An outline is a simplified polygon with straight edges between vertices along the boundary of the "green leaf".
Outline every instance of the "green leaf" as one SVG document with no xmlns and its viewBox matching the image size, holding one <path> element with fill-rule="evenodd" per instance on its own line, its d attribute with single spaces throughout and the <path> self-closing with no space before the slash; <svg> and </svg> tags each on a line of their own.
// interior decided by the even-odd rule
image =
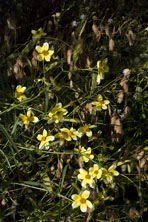
<svg viewBox="0 0 148 222">
<path fill-rule="evenodd" d="M 8 140 L 10 145 L 10 147 L 13 157 L 15 163 L 17 166 L 17 161 L 16 160 L 14 151 L 15 150 L 20 157 L 16 144 L 15 146 L 15 144 L 12 138 L 11 137 L 8 132 L 2 124 L 0 124 L 0 128 L 1 130 L 4 134 Z M 14 148 L 14 150 L 12 149 Z"/>
</svg>

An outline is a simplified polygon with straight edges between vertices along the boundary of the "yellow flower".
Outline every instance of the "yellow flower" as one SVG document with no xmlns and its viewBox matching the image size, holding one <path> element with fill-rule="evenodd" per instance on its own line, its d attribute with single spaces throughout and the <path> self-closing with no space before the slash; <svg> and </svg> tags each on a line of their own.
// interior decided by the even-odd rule
<svg viewBox="0 0 148 222">
<path fill-rule="evenodd" d="M 44 128 L 43 133 L 44 134 L 41 134 L 37 135 L 37 139 L 40 141 L 41 141 L 39 146 L 39 150 L 40 148 L 44 148 L 48 146 L 49 145 L 49 141 L 53 141 L 54 140 L 54 136 L 50 135 L 51 136 L 47 136 L 47 132 Z"/>
<path fill-rule="evenodd" d="M 97 61 L 98 74 L 97 77 L 97 83 L 100 84 L 101 80 L 104 79 L 104 73 L 109 71 L 109 67 L 107 65 L 108 60 L 106 57 L 106 59 L 99 61 Z"/>
<path fill-rule="evenodd" d="M 17 100 L 21 101 L 27 98 L 26 97 L 24 94 L 25 90 L 26 92 L 26 87 L 21 87 L 23 86 L 19 85 L 16 87 L 15 98 L 16 96 Z"/>
<path fill-rule="evenodd" d="M 24 124 L 26 128 L 29 126 L 30 122 L 37 123 L 39 121 L 38 117 L 34 116 L 34 115 L 30 109 L 28 110 L 26 115 L 20 114 L 21 122 L 21 124 Z"/>
<path fill-rule="evenodd" d="M 41 38 L 41 37 L 46 35 L 45 31 L 44 33 L 43 30 L 44 29 L 40 28 L 36 31 L 37 30 L 32 30 L 31 32 L 33 35 L 33 39 Z"/>
<path fill-rule="evenodd" d="M 102 169 L 99 169 L 99 166 L 96 164 L 94 164 L 93 167 L 92 166 L 89 170 L 90 177 L 91 175 L 93 179 L 94 178 L 100 179 L 102 174 Z"/>
<path fill-rule="evenodd" d="M 78 148 L 75 148 L 75 151 L 81 154 L 85 154 L 83 155 L 81 155 L 80 158 L 82 161 L 87 162 L 91 159 L 95 158 L 93 157 L 95 156 L 91 154 L 91 149 L 89 146 L 87 150 L 83 147 L 79 146 Z"/>
<path fill-rule="evenodd" d="M 75 201 L 72 203 L 72 207 L 75 208 L 79 207 L 80 205 L 80 209 L 82 212 L 86 212 L 87 210 L 87 208 L 91 208 L 93 207 L 92 203 L 88 200 L 87 200 L 90 194 L 90 191 L 86 190 L 82 192 L 78 195 L 79 194 L 74 194 L 70 197 Z"/>
<path fill-rule="evenodd" d="M 87 183 L 91 188 L 94 188 L 95 181 L 93 179 L 90 175 L 89 172 L 88 172 L 85 170 L 81 168 L 80 170 L 79 168 L 79 170 L 78 178 L 81 182 L 82 187 L 86 188 Z"/>
<path fill-rule="evenodd" d="M 107 105 L 110 103 L 109 100 L 103 100 L 103 99 L 102 95 L 99 94 L 97 98 L 97 101 L 92 102 L 92 104 L 96 106 L 96 109 L 100 111 L 101 109 L 106 110 L 107 109 Z"/>
<path fill-rule="evenodd" d="M 45 58 L 45 61 L 49 62 L 51 59 L 52 54 L 53 56 L 54 51 L 53 50 L 49 50 L 49 45 L 46 41 L 41 48 L 41 46 L 36 46 L 36 48 L 35 48 L 38 53 L 37 58 L 39 61 L 43 61 Z"/>
<path fill-rule="evenodd" d="M 60 103 L 59 103 L 55 106 L 56 107 L 52 109 L 52 110 L 49 114 L 49 118 L 48 122 L 51 123 L 52 122 L 59 123 L 59 121 L 63 120 L 63 116 L 65 116 L 66 115 L 68 111 L 66 109 L 62 108 L 62 104 Z"/>
<path fill-rule="evenodd" d="M 113 165 L 108 168 L 109 169 L 102 168 L 103 175 L 103 179 L 106 179 L 104 180 L 110 183 L 113 181 L 113 177 L 116 176 L 120 175 L 119 174 L 119 172 L 114 169 L 117 168 Z"/>
<path fill-rule="evenodd" d="M 82 134 L 82 135 L 86 134 L 86 136 L 91 137 L 92 135 L 92 131 L 89 129 L 94 128 L 97 126 L 93 125 L 88 124 L 88 125 L 83 126 L 79 128 L 79 130 Z"/>
</svg>

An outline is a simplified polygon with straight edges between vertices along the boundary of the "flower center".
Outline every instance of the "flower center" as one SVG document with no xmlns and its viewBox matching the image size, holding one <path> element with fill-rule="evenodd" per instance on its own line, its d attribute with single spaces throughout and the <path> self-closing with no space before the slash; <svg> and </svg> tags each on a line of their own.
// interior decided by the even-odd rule
<svg viewBox="0 0 148 222">
<path fill-rule="evenodd" d="M 107 172 L 106 175 L 106 177 L 112 176 L 112 173 L 111 172 Z"/>
<path fill-rule="evenodd" d="M 59 111 L 56 111 L 55 115 L 59 116 L 62 115 L 62 111 L 58 110 Z"/>
<path fill-rule="evenodd" d="M 101 106 L 102 106 L 103 102 L 104 101 L 98 101 L 98 105 Z"/>
<path fill-rule="evenodd" d="M 105 66 L 103 66 L 101 67 L 103 71 L 105 70 Z"/>
<path fill-rule="evenodd" d="M 71 131 L 69 131 L 69 136 L 72 136 L 73 134 L 73 132 Z"/>
<path fill-rule="evenodd" d="M 46 139 L 47 138 L 43 136 L 42 139 L 42 141 L 45 141 Z"/>
<path fill-rule="evenodd" d="M 86 199 L 82 198 L 80 200 L 81 205 L 82 204 L 86 203 Z"/>
<path fill-rule="evenodd" d="M 37 35 L 41 34 L 41 32 L 42 31 L 38 30 L 36 32 Z"/>
<path fill-rule="evenodd" d="M 26 116 L 28 117 L 26 118 L 27 122 L 30 122 L 31 121 L 31 117 Z"/>
<path fill-rule="evenodd" d="M 47 56 L 49 54 L 48 51 L 49 50 L 45 50 L 41 53 L 45 56 Z"/>
<path fill-rule="evenodd" d="M 89 127 L 88 126 L 84 126 L 83 129 L 84 133 L 88 131 Z"/>
<path fill-rule="evenodd" d="M 98 170 L 95 170 L 94 173 L 97 174 L 99 173 Z"/>
<path fill-rule="evenodd" d="M 19 97 L 23 95 L 23 93 L 21 92 L 17 92 L 17 97 Z"/>
<path fill-rule="evenodd" d="M 86 179 L 90 179 L 90 175 L 87 174 L 85 177 Z"/>
</svg>

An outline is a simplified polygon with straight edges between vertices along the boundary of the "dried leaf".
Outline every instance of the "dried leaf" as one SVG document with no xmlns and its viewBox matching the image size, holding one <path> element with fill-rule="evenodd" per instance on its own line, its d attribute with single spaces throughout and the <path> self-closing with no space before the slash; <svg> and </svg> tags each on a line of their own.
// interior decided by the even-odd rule
<svg viewBox="0 0 148 222">
<path fill-rule="evenodd" d="M 122 138 L 123 132 L 122 128 L 122 124 L 120 120 L 121 119 L 116 119 L 115 126 L 114 125 L 114 130 L 116 133 L 116 140 L 119 144 Z"/>
<path fill-rule="evenodd" d="M 99 42 L 99 41 L 101 37 L 101 31 L 99 30 L 98 29 L 97 25 L 93 24 L 92 27 L 93 32 L 95 33 L 97 42 Z"/>
<path fill-rule="evenodd" d="M 16 62 L 13 68 L 14 73 L 15 77 L 17 80 L 21 80 L 24 81 L 26 74 L 23 69 L 23 64 L 20 58 L 17 58 Z"/>
<path fill-rule="evenodd" d="M 47 31 L 50 32 L 53 30 L 53 22 L 50 20 L 49 19 L 47 26 Z"/>
<path fill-rule="evenodd" d="M 128 82 L 124 77 L 123 81 L 122 79 L 120 85 L 123 87 L 124 91 L 124 93 L 128 93 L 128 86 L 127 82 Z"/>
<path fill-rule="evenodd" d="M 78 162 L 79 168 L 83 168 L 83 164 L 84 165 L 82 160 L 79 158 L 78 157 Z"/>
<path fill-rule="evenodd" d="M 8 18 L 7 21 L 8 28 L 11 30 L 15 30 L 16 28 L 15 22 L 11 19 L 13 18 Z"/>
<path fill-rule="evenodd" d="M 67 51 L 67 62 L 70 66 L 71 61 L 72 53 L 73 48 L 72 50 L 73 47 L 71 46 Z"/>
<path fill-rule="evenodd" d="M 134 207 L 130 208 L 129 213 L 129 217 L 131 218 L 140 217 L 140 213 L 134 208 L 132 208 Z"/>
<path fill-rule="evenodd" d="M 88 103 L 90 104 L 86 104 L 86 110 L 88 110 L 90 114 L 92 114 L 93 108 L 92 104 Z"/>
<path fill-rule="evenodd" d="M 117 95 L 117 101 L 120 105 L 122 103 L 124 96 L 124 94 L 123 90 L 120 90 L 118 94 Z"/>
<path fill-rule="evenodd" d="M 123 134 L 122 125 L 122 124 L 119 118 L 117 120 L 116 118 L 114 129 L 117 134 Z"/>
<path fill-rule="evenodd" d="M 85 112 L 81 111 L 81 116 L 84 121 L 85 119 Z"/>
<path fill-rule="evenodd" d="M 125 106 L 124 109 L 124 117 L 127 117 L 130 111 L 130 110 L 128 106 Z"/>
<path fill-rule="evenodd" d="M 132 30 L 129 30 L 128 33 L 128 37 L 129 45 L 132 46 L 134 42 L 134 35 Z"/>
<path fill-rule="evenodd" d="M 146 158 L 145 157 L 141 159 L 140 162 L 140 168 L 143 168 L 145 166 L 146 162 Z"/>
<path fill-rule="evenodd" d="M 109 42 L 109 51 L 113 51 L 115 44 L 113 39 L 110 39 Z"/>
<path fill-rule="evenodd" d="M 90 68 L 91 62 L 89 57 L 87 56 L 86 60 L 87 66 L 90 70 Z"/>
<path fill-rule="evenodd" d="M 70 80 L 70 88 L 73 88 L 73 82 L 74 81 Z"/>
<path fill-rule="evenodd" d="M 35 49 L 32 54 L 33 55 L 32 60 L 31 62 L 34 68 L 37 68 L 38 65 L 37 60 L 37 53 Z"/>
<path fill-rule="evenodd" d="M 111 125 L 115 125 L 117 117 L 117 116 L 116 112 L 114 112 L 111 118 Z"/>
<path fill-rule="evenodd" d="M 105 26 L 105 33 L 110 39 L 111 35 L 109 26 L 108 22 Z"/>
<path fill-rule="evenodd" d="M 129 92 L 128 91 L 128 81 L 130 76 L 131 70 L 129 70 L 125 72 L 124 75 L 124 76 L 121 81 L 120 84 L 123 88 L 125 93 Z"/>
<path fill-rule="evenodd" d="M 64 155 L 63 153 L 60 157 L 59 161 L 58 162 L 58 167 L 56 172 L 56 176 L 59 180 L 61 178 L 63 167 L 63 163 Z"/>
</svg>

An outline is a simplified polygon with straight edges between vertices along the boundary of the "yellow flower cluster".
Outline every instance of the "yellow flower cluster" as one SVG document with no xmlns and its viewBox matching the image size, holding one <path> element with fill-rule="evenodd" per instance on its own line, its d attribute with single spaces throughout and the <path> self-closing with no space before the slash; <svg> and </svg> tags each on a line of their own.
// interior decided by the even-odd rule
<svg viewBox="0 0 148 222">
<path fill-rule="evenodd" d="M 79 169 L 78 179 L 81 183 L 82 188 L 94 188 L 95 186 L 95 180 L 99 179 L 104 181 L 107 184 L 111 184 L 109 183 L 113 182 L 113 177 L 119 175 L 119 172 L 115 170 L 116 166 L 114 165 L 110 166 L 108 169 L 104 168 L 100 168 L 98 164 L 94 164 L 92 168 L 91 166 L 88 171 L 82 168 Z M 87 208 L 92 208 L 93 206 L 91 202 L 87 206 L 86 200 L 89 196 L 86 199 L 85 197 L 84 203 L 81 198 L 83 198 L 81 194 L 82 194 L 82 192 L 78 195 L 76 194 L 72 195 L 72 199 L 74 200 L 72 204 L 72 207 L 75 208 L 80 207 L 80 209 L 82 212 L 86 212 L 87 210 Z M 103 189 L 103 193 L 100 193 L 100 195 L 105 195 L 103 196 L 99 196 L 103 198 L 101 199 L 106 199 L 107 201 L 108 197 L 103 197 L 106 196 L 106 193 Z"/>
<path fill-rule="evenodd" d="M 93 130 L 97 125 L 86 124 L 78 128 L 78 130 L 72 127 L 67 128 L 65 127 L 61 128 L 61 123 L 64 119 L 68 112 L 67 109 L 63 108 L 61 103 L 57 103 L 54 108 L 51 109 L 48 114 L 48 123 L 53 125 L 55 127 L 56 133 L 55 135 L 51 135 L 49 129 L 42 128 L 42 133 L 37 135 L 36 138 L 39 144 L 39 149 L 43 149 L 48 150 L 52 144 L 50 142 L 57 140 L 59 141 L 55 141 L 61 145 L 63 145 L 65 141 L 65 145 L 67 145 L 67 142 L 76 141 L 76 147 L 74 150 L 79 156 L 81 165 L 77 175 L 77 180 L 81 185 L 82 189 L 79 194 L 73 194 L 71 197 L 73 201 L 72 206 L 74 208 L 80 207 L 81 212 L 85 212 L 89 209 L 93 208 L 93 205 L 89 199 L 90 195 L 90 190 L 94 188 L 97 180 L 103 181 L 108 187 L 113 181 L 114 177 L 119 175 L 115 165 L 111 165 L 110 167 L 106 169 L 100 160 L 98 164 L 93 160 L 95 159 L 91 147 L 83 148 L 85 147 L 80 145 L 85 143 L 84 142 L 87 136 L 90 142 L 93 137 Z M 37 53 L 37 59 L 40 61 L 44 61 L 49 62 L 54 54 L 54 50 L 49 49 L 49 45 L 47 41 L 41 46 L 37 45 L 35 48 Z M 26 128 L 33 123 L 38 123 L 39 119 L 33 112 L 30 108 L 25 114 L 20 114 L 20 122 Z M 101 80 L 104 79 L 104 73 L 108 72 L 109 68 L 107 64 L 108 60 L 106 59 L 97 62 L 98 75 L 97 76 L 97 83 L 100 84 Z M 98 110 L 106 110 L 110 100 L 104 100 L 102 95 L 99 94 L 96 101 L 91 102 L 96 108 Z M 18 85 L 15 92 L 15 98 L 20 101 L 26 99 L 25 93 L 26 87 Z M 37 30 L 32 30 L 33 38 L 38 39 L 46 35 L 46 33 L 44 33 L 42 27 Z M 89 168 L 85 169 L 83 168 L 84 164 L 90 161 Z M 38 79 L 37 81 L 42 81 L 46 82 L 45 74 L 42 79 Z M 103 191 L 102 195 L 106 195 L 106 191 Z M 93 165 L 90 165 L 92 163 L 93 161 Z"/>
</svg>

